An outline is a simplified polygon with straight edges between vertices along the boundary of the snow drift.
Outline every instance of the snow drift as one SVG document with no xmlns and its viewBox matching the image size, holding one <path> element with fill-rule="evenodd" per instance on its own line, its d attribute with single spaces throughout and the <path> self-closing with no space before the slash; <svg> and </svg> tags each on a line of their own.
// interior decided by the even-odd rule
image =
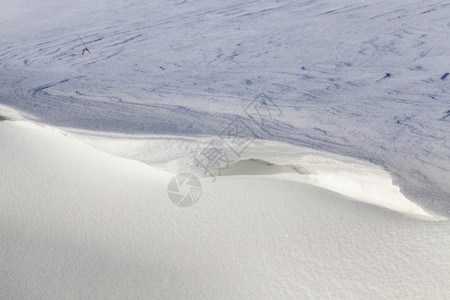
<svg viewBox="0 0 450 300">
<path fill-rule="evenodd" d="M 55 298 L 104 299 L 284 299 L 315 298 L 450 299 L 450 267 L 448 257 L 450 242 L 449 221 L 436 215 L 450 216 L 450 143 L 448 94 L 450 47 L 448 40 L 450 5 L 439 0 L 371 1 L 288 0 L 224 1 L 153 1 L 135 0 L 105 1 L 1 0 L 0 5 L 0 201 L 0 298 L 15 299 Z M 245 121 L 252 142 L 241 155 L 211 170 L 217 178 L 206 177 L 192 159 L 212 144 L 225 152 L 228 142 L 220 135 L 238 118 Z M 202 178 L 196 186 L 198 201 L 190 208 L 174 206 L 167 191 L 176 173 L 189 172 Z M 262 91 L 277 108 L 263 120 L 249 113 Z M 82 55 L 83 46 L 77 36 L 81 36 L 92 54 Z M 22 111 L 21 116 L 3 105 Z"/>
<path fill-rule="evenodd" d="M 275 178 L 263 178 L 256 176 L 223 176 L 212 182 L 208 177 L 202 180 L 203 191 L 200 201 L 190 208 L 177 207 L 168 199 L 167 186 L 174 174 L 131 160 L 117 157 L 95 149 L 60 130 L 22 120 L 0 122 L 0 172 L 1 176 L 0 187 L 0 294 L 9 299 L 52 298 L 75 298 L 146 299 L 150 298 L 179 299 L 249 299 L 317 297 L 449 298 L 450 263 L 446 258 L 450 242 L 449 223 L 423 221 L 347 198 L 336 193 L 308 184 Z"/>
</svg>

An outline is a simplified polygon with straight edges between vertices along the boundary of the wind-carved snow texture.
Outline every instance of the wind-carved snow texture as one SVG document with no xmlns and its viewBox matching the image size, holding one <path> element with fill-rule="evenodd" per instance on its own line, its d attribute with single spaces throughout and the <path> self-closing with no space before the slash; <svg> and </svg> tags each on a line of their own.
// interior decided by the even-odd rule
<svg viewBox="0 0 450 300">
<path fill-rule="evenodd" d="M 448 92 L 450 65 L 449 22 L 450 4 L 440 1 L 262 1 L 133 1 L 125 1 L 113 3 L 84 1 L 41 1 L 39 5 L 33 2 L 7 0 L 0 5 L 8 16 L 0 21 L 3 33 L 0 39 L 0 102 L 29 113 L 44 122 L 59 126 L 128 133 L 217 136 L 236 115 L 245 116 L 243 109 L 261 91 L 272 97 L 283 112 L 282 117 L 267 123 L 264 130 L 253 124 L 259 138 L 277 140 L 364 159 L 380 165 L 392 174 L 405 195 L 422 206 L 447 215 L 450 210 L 450 97 Z M 83 48 L 76 34 L 81 35 L 92 55 L 80 55 Z"/>
</svg>

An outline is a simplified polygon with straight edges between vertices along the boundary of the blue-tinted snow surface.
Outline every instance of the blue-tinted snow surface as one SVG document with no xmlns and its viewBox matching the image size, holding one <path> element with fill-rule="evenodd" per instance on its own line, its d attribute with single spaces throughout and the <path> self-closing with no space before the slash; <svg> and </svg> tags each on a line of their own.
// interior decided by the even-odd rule
<svg viewBox="0 0 450 300">
<path fill-rule="evenodd" d="M 217 1 L 114 1 L 56 1 L 2 0 L 0 47 L 0 102 L 30 113 L 43 122 L 59 126 L 118 132 L 184 135 L 218 135 L 237 116 L 242 116 L 259 138 L 279 140 L 368 160 L 383 166 L 392 174 L 406 196 L 427 208 L 445 214 L 450 213 L 450 80 L 450 4 L 443 1 L 325 1 Z M 262 125 L 246 117 L 245 108 L 262 91 L 282 110 Z M 80 55 L 84 48 L 76 34 L 83 38 L 91 54 Z"/>
</svg>

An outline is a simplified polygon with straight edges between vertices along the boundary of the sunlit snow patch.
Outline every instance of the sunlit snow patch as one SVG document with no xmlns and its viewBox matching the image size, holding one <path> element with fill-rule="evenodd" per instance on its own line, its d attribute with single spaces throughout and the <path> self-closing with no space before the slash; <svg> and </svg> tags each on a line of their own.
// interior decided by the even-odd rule
<svg viewBox="0 0 450 300">
<path fill-rule="evenodd" d="M 19 113 L 12 109 L 4 105 L 1 105 L 0 108 L 0 121 L 11 121 L 18 120 L 22 119 L 22 118 Z"/>
</svg>

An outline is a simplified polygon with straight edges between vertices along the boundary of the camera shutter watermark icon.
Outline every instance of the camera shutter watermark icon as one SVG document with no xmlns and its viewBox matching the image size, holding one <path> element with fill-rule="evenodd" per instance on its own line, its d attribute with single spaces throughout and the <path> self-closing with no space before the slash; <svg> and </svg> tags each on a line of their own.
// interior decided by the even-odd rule
<svg viewBox="0 0 450 300">
<path fill-rule="evenodd" d="M 275 119 L 275 117 L 279 117 L 282 115 L 282 111 L 275 103 L 271 98 L 264 93 L 260 93 L 251 103 L 250 102 L 244 110 L 244 111 L 249 117 L 261 127 L 264 127 L 266 121 L 270 121 Z"/>
<path fill-rule="evenodd" d="M 193 205 L 200 199 L 202 192 L 202 188 L 200 180 L 194 175 L 189 173 L 182 173 L 177 175 L 169 182 L 167 190 L 169 198 L 175 205 L 182 207 L 188 207 Z"/>
</svg>

